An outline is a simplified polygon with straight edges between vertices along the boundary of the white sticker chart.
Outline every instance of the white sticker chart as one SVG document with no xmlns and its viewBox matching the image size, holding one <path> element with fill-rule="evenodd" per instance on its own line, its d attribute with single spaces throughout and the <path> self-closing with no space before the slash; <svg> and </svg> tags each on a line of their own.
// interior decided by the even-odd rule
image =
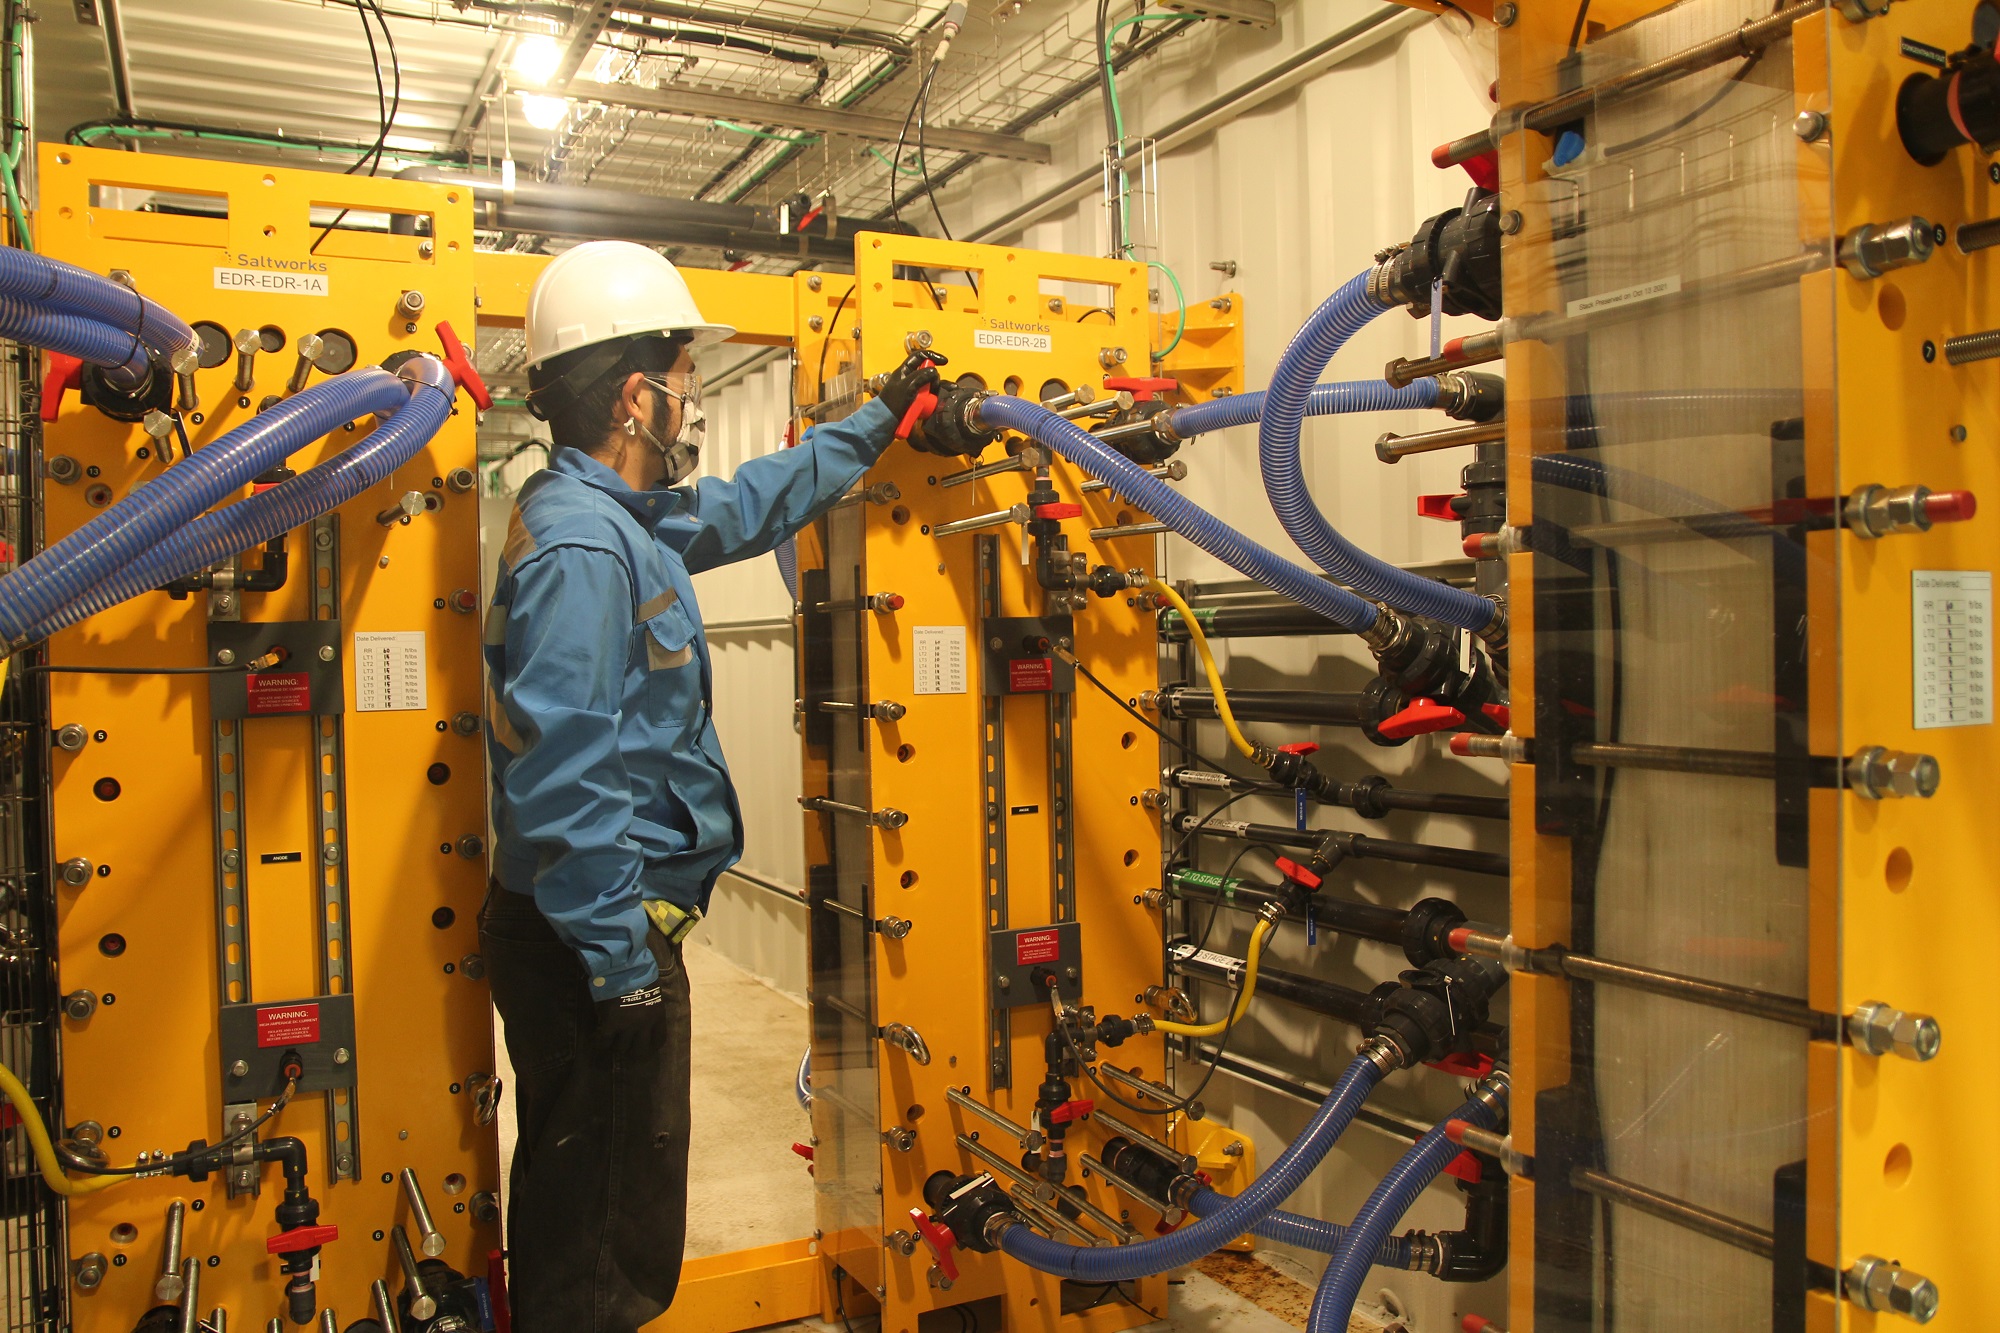
<svg viewBox="0 0 2000 1333">
<path fill-rule="evenodd" d="M 427 707 L 425 632 L 358 632 L 352 637 L 356 708 L 357 712 L 421 710 Z"/>
<path fill-rule="evenodd" d="M 1912 571 L 1914 728 L 1925 729 L 1987 724 L 1992 721 L 1991 571 L 1929 571 Z"/>
</svg>

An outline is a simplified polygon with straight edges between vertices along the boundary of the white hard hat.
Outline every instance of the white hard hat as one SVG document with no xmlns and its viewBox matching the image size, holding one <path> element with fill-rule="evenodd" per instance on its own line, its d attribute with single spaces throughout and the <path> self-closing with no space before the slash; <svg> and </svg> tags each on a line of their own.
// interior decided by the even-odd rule
<svg viewBox="0 0 2000 1333">
<path fill-rule="evenodd" d="M 540 274 L 529 296 L 525 324 L 527 365 L 532 368 L 556 356 L 614 339 L 646 334 L 690 333 L 694 348 L 722 341 L 735 332 L 733 327 L 705 321 L 677 267 L 657 251 L 629 241 L 593 241 L 575 247 L 554 258 Z"/>
</svg>

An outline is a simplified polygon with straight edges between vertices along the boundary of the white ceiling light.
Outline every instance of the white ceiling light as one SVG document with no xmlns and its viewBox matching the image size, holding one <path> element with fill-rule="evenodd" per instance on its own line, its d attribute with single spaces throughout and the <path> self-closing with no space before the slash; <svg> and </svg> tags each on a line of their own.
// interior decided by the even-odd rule
<svg viewBox="0 0 2000 1333">
<path fill-rule="evenodd" d="M 570 101 L 566 98 L 524 93 L 521 97 L 523 115 L 529 124 L 539 130 L 552 131 L 562 124 L 570 109 Z"/>
<path fill-rule="evenodd" d="M 546 35 L 531 35 L 518 42 L 509 61 L 509 70 L 521 83 L 539 86 L 547 83 L 556 70 L 563 56 L 563 49 L 554 38 Z"/>
</svg>

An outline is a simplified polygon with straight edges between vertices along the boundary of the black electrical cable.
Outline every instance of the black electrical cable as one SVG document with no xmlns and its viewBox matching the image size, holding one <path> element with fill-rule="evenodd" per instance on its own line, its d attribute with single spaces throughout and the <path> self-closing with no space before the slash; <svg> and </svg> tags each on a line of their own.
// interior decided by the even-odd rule
<svg viewBox="0 0 2000 1333">
<path fill-rule="evenodd" d="M 1568 54 L 1574 54 L 1579 48 L 1585 26 L 1590 0 L 1581 0 L 1574 21 L 1568 44 Z"/>
<path fill-rule="evenodd" d="M 1259 793 L 1253 790 L 1231 794 L 1187 829 L 1167 859 L 1169 864 L 1176 864 L 1181 861 L 1193 839 L 1219 815 L 1237 802 Z"/>
<path fill-rule="evenodd" d="M 1106 318 L 1107 322 L 1115 324 L 1115 312 L 1109 308 L 1101 307 L 1089 307 L 1081 314 L 1076 322 L 1080 323 L 1093 314 L 1103 314 Z"/>
<path fill-rule="evenodd" d="M 169 1170 L 213 1156 L 252 1136 L 287 1106 L 297 1090 L 297 1079 L 288 1079 L 285 1089 L 266 1112 L 251 1123 L 212 1144 L 129 1167 L 101 1167 L 82 1161 L 72 1152 L 64 1152 L 65 1165 L 81 1174 L 98 1176 L 146 1174 Z"/>
<path fill-rule="evenodd" d="M 1691 110 L 1667 125 L 1605 150 L 1606 158 L 1615 157 L 1648 145 L 1677 132 L 1698 120 L 1716 107 L 1731 91 L 1734 86 L 1744 80 L 1757 66 L 1769 47 L 1761 47 L 1749 55 L 1730 77 L 1721 84 L 1712 95 Z"/>
<path fill-rule="evenodd" d="M 815 382 L 817 395 L 823 399 L 825 395 L 825 382 L 824 375 L 827 355 L 839 319 L 854 291 L 854 286 L 850 285 L 849 289 L 842 295 L 825 327 L 828 335 L 823 341 Z"/>
<path fill-rule="evenodd" d="M 928 168 L 928 157 L 924 134 L 931 81 L 928 75 L 919 93 L 916 122 L 917 132 L 917 159 L 927 198 L 944 238 L 949 242 L 954 239 L 942 213 Z M 976 278 L 968 270 L 966 277 L 975 297 L 980 295 Z M 934 301 L 938 300 L 937 293 L 932 291 Z"/>
<path fill-rule="evenodd" d="M 1079 661 L 1066 658 L 1085 679 L 1147 729 L 1208 768 L 1239 780 L 1256 782 L 1263 780 L 1244 778 L 1224 766 L 1208 758 L 1162 729 L 1135 709 Z"/>
<path fill-rule="evenodd" d="M 1059 1021 L 1056 1025 L 1077 1064 L 1093 1086 L 1106 1098 L 1138 1114 L 1165 1116 L 1184 1111 L 1198 1100 L 1214 1076 L 1236 1030 L 1243 1022 L 1236 1018 L 1226 1026 L 1217 1045 L 1215 1054 L 1201 1080 L 1191 1092 L 1173 1102 L 1158 1108 L 1141 1105 L 1127 1100 L 1106 1085 L 1086 1060 L 1067 1023 Z M 1240 977 L 1230 999 L 1227 1012 L 1234 1015 L 1249 975 L 1247 967 Z"/>
<path fill-rule="evenodd" d="M 1221 876 L 1223 883 L 1204 925 L 1201 935 L 1195 944 L 1197 950 L 1205 947 L 1222 908 L 1223 901 L 1227 896 L 1227 881 L 1234 873 L 1244 858 L 1252 851 L 1262 851 L 1272 856 L 1274 860 L 1285 855 L 1282 851 L 1265 843 L 1248 843 L 1231 858 Z"/>
<path fill-rule="evenodd" d="M 379 132 L 370 152 L 349 166 L 342 174 L 354 174 L 364 161 L 369 163 L 368 174 L 372 177 L 378 173 L 385 144 L 400 109 L 401 81 L 400 65 L 393 38 L 378 0 L 352 0 L 361 19 L 375 73 L 380 121 Z M 371 1 L 373 14 L 380 24 L 393 74 L 394 96 L 385 101 L 380 61 L 370 23 Z M 324 228 L 309 248 L 309 253 L 315 253 L 327 237 L 343 222 L 350 210 L 343 207 Z"/>
</svg>

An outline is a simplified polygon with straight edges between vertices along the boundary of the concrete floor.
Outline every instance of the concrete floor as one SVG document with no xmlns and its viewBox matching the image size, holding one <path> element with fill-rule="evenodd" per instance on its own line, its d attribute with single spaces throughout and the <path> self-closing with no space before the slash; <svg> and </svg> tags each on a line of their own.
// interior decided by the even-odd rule
<svg viewBox="0 0 2000 1333">
<path fill-rule="evenodd" d="M 792 1093 L 796 1065 L 807 1041 L 807 1013 L 801 1002 L 770 988 L 711 948 L 691 942 L 684 954 L 693 996 L 692 1136 L 687 1255 L 705 1256 L 808 1235 L 813 1229 L 814 1195 L 804 1162 L 789 1149 L 810 1131 Z M 1217 1270 L 1236 1288 L 1259 1291 L 1262 1308 L 1203 1272 L 1191 1271 L 1172 1288 L 1170 1318 L 1147 1326 L 1145 1333 L 1274 1333 L 1305 1327 L 1299 1293 L 1309 1303 L 1311 1293 L 1271 1270 L 1252 1264 L 1261 1281 L 1247 1283 L 1240 1271 Z M 504 1101 L 500 1121 L 502 1163 L 511 1158 L 516 1136 L 511 1096 Z M 774 1326 L 773 1333 L 846 1333 L 817 1321 Z M 855 1320 L 855 1333 L 873 1333 L 873 1318 Z M 940 1328 L 958 1329 L 949 1315 Z M 1280 1288 L 1276 1299 L 1262 1288 Z"/>
</svg>

